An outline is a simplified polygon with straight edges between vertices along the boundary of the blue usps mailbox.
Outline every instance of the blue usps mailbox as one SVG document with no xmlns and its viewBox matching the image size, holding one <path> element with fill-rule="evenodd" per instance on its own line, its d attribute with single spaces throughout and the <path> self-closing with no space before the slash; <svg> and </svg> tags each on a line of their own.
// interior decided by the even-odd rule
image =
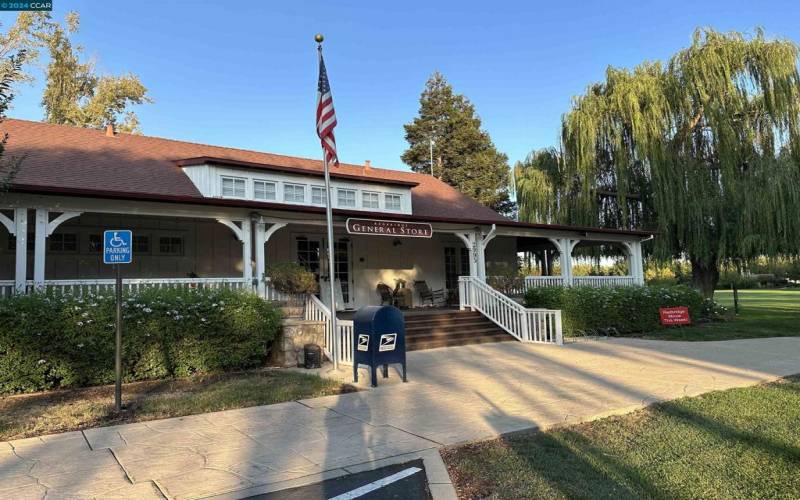
<svg viewBox="0 0 800 500">
<path fill-rule="evenodd" d="M 132 231 L 128 230 L 108 230 L 104 232 L 104 245 L 103 260 L 104 264 L 130 264 L 132 261 Z"/>
<path fill-rule="evenodd" d="M 388 364 L 398 363 L 402 364 L 403 382 L 407 382 L 406 369 L 405 330 L 402 312 L 394 306 L 367 306 L 358 310 L 354 317 L 354 381 L 358 383 L 358 365 L 368 365 L 371 370 L 371 387 L 377 387 L 377 366 L 382 365 L 384 378 L 388 378 Z"/>
</svg>

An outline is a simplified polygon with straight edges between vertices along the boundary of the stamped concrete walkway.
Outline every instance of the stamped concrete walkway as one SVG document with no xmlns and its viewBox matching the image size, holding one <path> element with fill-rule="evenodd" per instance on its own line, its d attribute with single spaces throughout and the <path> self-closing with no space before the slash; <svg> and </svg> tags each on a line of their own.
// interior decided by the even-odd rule
<svg viewBox="0 0 800 500">
<path fill-rule="evenodd" d="M 199 498 L 223 494 L 233 497 L 286 488 L 423 454 L 429 456 L 440 446 L 492 437 L 517 430 L 585 420 L 608 414 L 630 411 L 659 400 L 696 395 L 708 391 L 752 384 L 800 372 L 800 338 L 766 339 L 700 343 L 617 340 L 583 342 L 562 347 L 505 343 L 421 351 L 409 353 L 409 384 L 398 383 L 395 373 L 379 389 L 302 401 L 119 426 L 0 443 L 0 498 Z M 428 472 L 435 496 L 453 495 L 445 470 Z"/>
</svg>

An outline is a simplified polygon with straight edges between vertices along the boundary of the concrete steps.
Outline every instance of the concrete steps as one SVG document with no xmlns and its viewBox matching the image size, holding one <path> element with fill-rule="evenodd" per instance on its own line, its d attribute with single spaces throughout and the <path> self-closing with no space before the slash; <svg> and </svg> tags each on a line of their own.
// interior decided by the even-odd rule
<svg viewBox="0 0 800 500">
<path fill-rule="evenodd" d="M 405 317 L 406 337 L 406 347 L 408 351 L 428 349 L 443 347 L 490 343 L 515 340 L 513 337 L 478 312 L 464 311 L 446 311 L 444 312 L 433 312 L 425 314 L 411 315 Z"/>
</svg>

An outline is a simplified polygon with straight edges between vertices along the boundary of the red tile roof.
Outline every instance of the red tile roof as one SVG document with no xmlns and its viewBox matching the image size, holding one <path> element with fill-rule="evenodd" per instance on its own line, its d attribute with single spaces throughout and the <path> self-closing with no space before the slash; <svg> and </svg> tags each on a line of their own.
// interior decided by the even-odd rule
<svg viewBox="0 0 800 500">
<path fill-rule="evenodd" d="M 79 190 L 104 191 L 127 195 L 139 195 L 144 200 L 150 196 L 203 197 L 175 161 L 206 157 L 287 169 L 296 169 L 314 174 L 322 172 L 322 161 L 138 135 L 118 134 L 113 137 L 106 136 L 105 131 L 6 118 L 0 125 L 0 131 L 10 134 L 5 155 L 24 156 L 21 168 L 14 180 L 14 184 L 51 191 L 62 189 L 66 192 Z M 430 176 L 411 172 L 343 164 L 332 170 L 344 177 L 353 177 L 368 181 L 384 181 L 411 184 L 413 215 L 458 220 L 474 220 L 508 222 L 505 218 L 441 181 Z"/>
</svg>

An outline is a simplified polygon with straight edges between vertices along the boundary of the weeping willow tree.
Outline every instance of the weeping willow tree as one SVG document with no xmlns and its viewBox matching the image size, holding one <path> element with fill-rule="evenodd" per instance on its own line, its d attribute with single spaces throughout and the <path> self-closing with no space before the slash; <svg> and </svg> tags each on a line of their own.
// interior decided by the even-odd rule
<svg viewBox="0 0 800 500">
<path fill-rule="evenodd" d="M 760 29 L 753 37 L 707 29 L 695 31 L 691 46 L 675 54 L 665 65 L 647 62 L 631 70 L 608 68 L 605 81 L 591 86 L 583 96 L 577 97 L 562 120 L 563 178 L 575 180 L 578 188 L 571 192 L 574 214 L 558 210 L 561 221 L 568 216 L 577 222 L 607 225 L 610 213 L 621 227 L 649 227 L 659 232 L 654 242 L 654 254 L 661 259 L 685 257 L 691 262 L 693 279 L 706 296 L 712 296 L 722 263 L 743 261 L 761 255 L 797 255 L 800 251 L 800 84 L 797 66 L 798 46 L 787 40 L 768 40 Z"/>
<path fill-rule="evenodd" d="M 560 203 L 565 200 L 565 181 L 563 168 L 559 152 L 554 147 L 532 152 L 523 161 L 515 163 L 514 170 L 514 177 L 517 202 L 520 220 L 524 220 L 551 223 L 561 220 L 560 213 Z"/>
</svg>

